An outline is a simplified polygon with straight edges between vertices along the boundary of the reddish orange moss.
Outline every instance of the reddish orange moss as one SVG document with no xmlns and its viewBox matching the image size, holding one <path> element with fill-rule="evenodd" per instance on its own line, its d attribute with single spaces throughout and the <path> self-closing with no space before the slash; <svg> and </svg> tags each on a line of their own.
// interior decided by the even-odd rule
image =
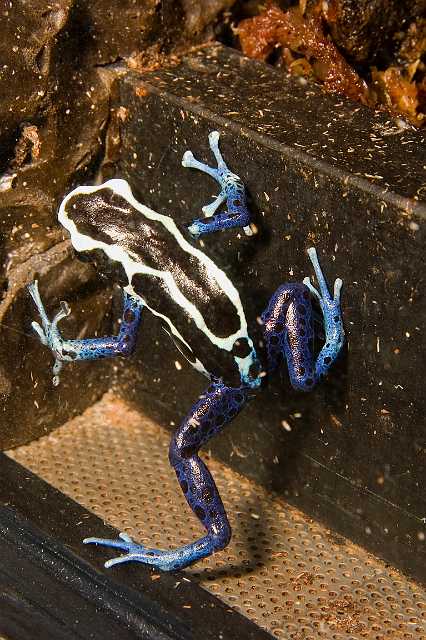
<svg viewBox="0 0 426 640">
<path fill-rule="evenodd" d="M 365 104 L 369 103 L 368 89 L 366 84 L 345 60 L 336 47 L 324 34 L 322 18 L 314 12 L 304 17 L 299 7 L 294 7 L 285 12 L 273 4 L 267 7 L 264 12 L 259 15 L 241 22 L 238 28 L 238 32 L 243 52 L 250 57 L 265 60 L 276 46 L 280 45 L 295 53 L 302 54 L 309 64 L 305 69 L 305 73 L 309 73 L 311 68 L 314 76 L 322 82 L 328 91 L 338 93 Z M 302 68 L 299 63 L 295 65 L 298 71 Z M 292 71 L 292 63 L 288 69 Z M 287 61 L 289 52 L 286 52 Z"/>
<path fill-rule="evenodd" d="M 309 10 L 305 14 L 306 2 L 300 2 L 299 6 L 293 7 L 286 11 L 271 3 L 257 16 L 243 20 L 237 29 L 243 53 L 250 57 L 267 60 L 275 48 L 280 47 L 280 63 L 285 65 L 290 73 L 306 76 L 311 76 L 323 84 L 328 91 L 344 95 L 351 99 L 373 107 L 383 105 L 392 112 L 402 115 L 414 125 L 421 126 L 426 121 L 426 84 L 425 65 L 423 58 L 426 52 L 426 20 L 420 19 L 412 23 L 402 38 L 395 63 L 384 70 L 371 69 L 371 82 L 369 87 L 345 59 L 326 32 L 328 24 L 333 21 L 332 5 L 328 4 L 328 9 L 325 15 L 323 3 L 311 4 Z"/>
</svg>

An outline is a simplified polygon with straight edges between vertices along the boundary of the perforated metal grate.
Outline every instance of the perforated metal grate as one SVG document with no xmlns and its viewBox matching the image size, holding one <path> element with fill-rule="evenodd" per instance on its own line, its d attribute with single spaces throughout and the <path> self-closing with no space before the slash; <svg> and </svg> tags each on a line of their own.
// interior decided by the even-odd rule
<svg viewBox="0 0 426 640">
<path fill-rule="evenodd" d="M 239 476 L 213 459 L 209 464 L 227 508 L 233 529 L 233 540 L 226 550 L 186 571 L 207 589 L 269 631 L 274 637 L 301 640 L 332 639 L 417 640 L 426 637 L 426 592 L 349 541 L 337 544 L 333 534 L 295 509 L 270 496 L 260 487 Z M 165 548 L 183 544 L 198 537 L 203 531 L 187 506 L 168 462 L 169 433 L 109 394 L 85 413 L 39 441 L 9 452 L 10 456 L 114 526 L 146 544 Z M 115 554 L 109 549 L 99 550 L 99 556 L 105 559 Z M 99 533 L 84 530 L 82 525 L 81 537 Z"/>
</svg>

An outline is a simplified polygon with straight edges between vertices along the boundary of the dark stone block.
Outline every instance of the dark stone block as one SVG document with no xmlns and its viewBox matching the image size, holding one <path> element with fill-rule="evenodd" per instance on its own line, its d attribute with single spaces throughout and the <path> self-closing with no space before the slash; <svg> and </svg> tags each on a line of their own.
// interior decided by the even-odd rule
<svg viewBox="0 0 426 640">
<path fill-rule="evenodd" d="M 225 433 L 209 444 L 213 453 L 238 470 L 282 494 L 287 499 L 417 577 L 424 580 L 426 502 L 423 489 L 425 441 L 420 428 L 424 418 L 420 321 L 425 310 L 421 295 L 424 237 L 423 134 L 385 115 L 335 97 L 325 96 L 318 87 L 287 77 L 266 65 L 245 59 L 234 52 L 215 46 L 186 58 L 177 68 L 122 76 L 119 101 L 129 111 L 121 129 L 123 147 L 119 174 L 129 180 L 139 199 L 183 225 L 189 223 L 217 190 L 210 177 L 181 167 L 182 152 L 190 148 L 196 157 L 212 163 L 206 135 L 215 128 L 222 132 L 221 148 L 231 167 L 247 185 L 259 234 L 251 239 L 234 230 L 203 238 L 203 248 L 223 266 L 240 291 L 252 329 L 260 339 L 256 320 L 279 283 L 300 280 L 312 272 L 305 248 L 315 244 L 329 281 L 340 275 L 344 280 L 343 307 L 348 343 L 347 352 L 326 381 L 310 394 L 299 394 L 290 389 L 285 373 L 267 382 L 266 387 Z M 144 323 L 139 354 L 130 362 L 121 364 L 121 392 L 163 421 L 179 422 L 206 384 L 168 344 L 153 318 Z M 175 359 L 184 366 L 176 371 Z"/>
</svg>

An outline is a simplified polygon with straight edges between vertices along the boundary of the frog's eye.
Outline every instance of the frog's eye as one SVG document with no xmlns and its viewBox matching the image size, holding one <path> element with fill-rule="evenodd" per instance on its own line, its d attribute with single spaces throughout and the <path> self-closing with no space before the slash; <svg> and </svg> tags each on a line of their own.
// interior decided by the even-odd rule
<svg viewBox="0 0 426 640">
<path fill-rule="evenodd" d="M 238 338 L 234 343 L 232 351 L 232 354 L 240 358 L 244 358 L 250 354 L 252 350 L 251 346 L 246 338 Z"/>
</svg>

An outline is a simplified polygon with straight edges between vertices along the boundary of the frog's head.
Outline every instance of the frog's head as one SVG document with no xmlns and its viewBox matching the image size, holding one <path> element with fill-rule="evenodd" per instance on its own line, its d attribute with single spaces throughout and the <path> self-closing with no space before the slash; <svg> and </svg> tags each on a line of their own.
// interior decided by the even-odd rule
<svg viewBox="0 0 426 640">
<path fill-rule="evenodd" d="M 80 186 L 65 197 L 58 212 L 58 219 L 64 228 L 69 232 L 73 246 L 78 253 L 80 258 L 94 263 L 99 273 L 111 277 L 121 284 L 128 284 L 124 268 L 126 260 L 126 252 L 120 244 L 131 230 L 132 220 L 124 198 L 126 189 L 130 191 L 126 182 L 122 180 L 114 180 L 99 186 Z"/>
<path fill-rule="evenodd" d="M 80 186 L 67 195 L 62 202 L 58 214 L 58 220 L 70 233 L 72 242 L 77 251 L 86 251 L 96 248 L 105 248 L 105 245 L 111 245 L 118 244 L 131 231 L 133 220 L 131 207 L 126 199 L 131 192 L 127 181 L 115 179 L 98 186 Z"/>
</svg>

